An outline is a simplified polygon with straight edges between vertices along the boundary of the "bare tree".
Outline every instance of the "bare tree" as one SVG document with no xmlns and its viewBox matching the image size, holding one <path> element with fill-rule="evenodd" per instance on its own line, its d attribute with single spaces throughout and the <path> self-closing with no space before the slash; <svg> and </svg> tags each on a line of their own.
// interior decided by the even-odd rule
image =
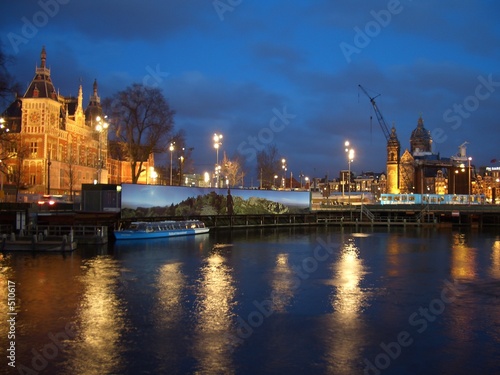
<svg viewBox="0 0 500 375">
<path fill-rule="evenodd" d="M 221 170 L 221 175 L 227 179 L 229 186 L 234 186 L 243 180 L 244 174 L 241 168 L 241 164 L 237 157 L 232 160 L 229 159 L 224 151 L 223 161 L 222 159 L 221 165 L 222 169 Z"/>
<path fill-rule="evenodd" d="M 26 185 L 24 179 L 25 174 L 24 167 L 24 160 L 29 156 L 29 149 L 27 145 L 22 142 L 19 134 L 9 134 L 8 154 L 6 162 L 1 164 L 5 165 L 5 169 L 1 172 L 6 174 L 9 182 L 11 182 L 16 188 L 16 201 L 17 203 L 20 187 Z"/>
<path fill-rule="evenodd" d="M 8 66 L 13 61 L 12 57 L 4 53 L 0 45 L 0 104 L 1 108 L 5 107 L 11 99 L 13 93 L 20 89 L 20 84 L 16 83 L 13 76 L 9 73 Z"/>
<path fill-rule="evenodd" d="M 168 140 L 172 139 L 172 135 L 174 111 L 170 107 L 160 90 L 156 88 L 147 87 L 141 84 L 136 83 L 119 92 L 104 102 L 104 106 L 110 118 L 110 122 L 116 126 L 116 139 L 120 144 L 131 166 L 132 182 L 137 183 L 139 177 L 146 169 L 142 166 L 151 153 L 165 152 L 168 148 Z"/>
<path fill-rule="evenodd" d="M 263 188 L 269 188 L 274 185 L 275 176 L 281 174 L 280 156 L 276 145 L 272 144 L 257 153 L 257 172 L 259 177 L 262 181 L 261 184 Z"/>
</svg>

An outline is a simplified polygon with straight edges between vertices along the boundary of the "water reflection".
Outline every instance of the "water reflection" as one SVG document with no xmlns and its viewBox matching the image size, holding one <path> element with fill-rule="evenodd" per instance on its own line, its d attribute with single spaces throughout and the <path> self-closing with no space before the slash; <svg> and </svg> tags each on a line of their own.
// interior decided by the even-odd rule
<svg viewBox="0 0 500 375">
<path fill-rule="evenodd" d="M 367 272 L 359 253 L 359 249 L 354 238 L 348 237 L 342 241 L 343 243 L 338 261 L 333 266 L 333 284 L 336 290 L 331 299 L 334 311 L 329 322 L 329 330 L 330 340 L 327 344 L 329 360 L 329 371 L 336 374 L 351 374 L 357 370 L 359 354 L 366 342 L 365 334 L 366 330 L 361 315 L 363 309 L 367 306 L 368 294 L 360 285 Z"/>
<path fill-rule="evenodd" d="M 493 244 L 491 254 L 491 260 L 490 273 L 491 277 L 495 278 L 500 279 L 500 240 L 497 240 L 493 242 Z"/>
<path fill-rule="evenodd" d="M 451 264 L 451 274 L 454 279 L 473 279 L 476 275 L 476 249 L 472 247 L 468 246 L 466 235 L 463 233 L 453 233 L 452 241 Z"/>
<path fill-rule="evenodd" d="M 402 247 L 400 243 L 400 238 L 397 236 L 389 236 L 387 239 L 386 257 L 387 263 L 387 275 L 393 277 L 401 276 L 400 275 L 403 269 L 401 262 L 402 260 L 401 251 Z"/>
<path fill-rule="evenodd" d="M 337 290 L 332 303 L 335 311 L 339 314 L 345 315 L 348 318 L 352 319 L 360 312 L 366 301 L 366 293 L 360 288 L 360 283 L 366 272 L 359 255 L 359 248 L 356 246 L 354 238 L 349 238 L 344 244 L 341 250 L 340 257 L 335 267 L 334 274 L 334 284 Z"/>
<path fill-rule="evenodd" d="M 207 258 L 201 270 L 201 277 L 197 293 L 196 310 L 197 323 L 194 346 L 194 355 L 198 363 L 200 373 L 207 374 L 230 374 L 234 372 L 231 354 L 233 344 L 230 338 L 233 330 L 232 323 L 234 315 L 235 295 L 236 291 L 231 267 L 227 266 L 225 257 L 219 253 L 212 253 Z"/>
<path fill-rule="evenodd" d="M 121 343 L 121 339 L 125 326 L 123 303 L 117 297 L 116 292 L 119 287 L 118 278 L 120 274 L 118 262 L 108 256 L 99 256 L 83 263 L 84 273 L 81 280 L 85 290 L 76 325 L 78 334 L 77 338 L 71 348 L 68 356 L 70 372 L 86 375 L 112 373 L 120 369 L 120 359 L 125 349 Z"/>
<path fill-rule="evenodd" d="M 7 305 L 8 297 L 8 280 L 15 281 L 11 278 L 12 274 L 12 270 L 8 263 L 7 257 L 0 253 L 0 301 L 2 301 L 0 304 L 0 315 L 2 318 L 7 317 L 8 309 L 8 303 Z M 0 337 L 7 338 L 9 326 L 8 324 L 0 324 Z M 16 300 L 16 306 L 18 303 L 17 298 Z"/>
<path fill-rule="evenodd" d="M 285 312 L 293 296 L 294 275 L 289 263 L 288 254 L 281 253 L 276 256 L 275 266 L 273 272 L 271 284 L 272 284 L 273 308 L 273 312 Z"/>
<path fill-rule="evenodd" d="M 181 268 L 181 263 L 172 263 L 163 265 L 159 270 L 159 273 L 157 279 L 158 291 L 157 320 L 158 328 L 170 328 L 176 325 L 181 318 L 183 313 L 182 300 L 182 295 L 185 284 L 185 277 L 182 273 Z"/>
</svg>

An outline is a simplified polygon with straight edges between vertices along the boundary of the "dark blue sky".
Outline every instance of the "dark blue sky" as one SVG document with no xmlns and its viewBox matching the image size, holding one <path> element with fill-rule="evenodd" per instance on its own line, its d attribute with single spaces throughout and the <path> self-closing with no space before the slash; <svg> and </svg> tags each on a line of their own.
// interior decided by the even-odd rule
<svg viewBox="0 0 500 375">
<path fill-rule="evenodd" d="M 343 144 L 347 138 L 356 150 L 352 171 L 385 171 L 385 140 L 368 98 L 357 88 L 360 83 L 373 95 L 381 94 L 376 100 L 389 128 L 394 122 L 403 150 L 409 146 L 409 138 L 421 114 L 434 139 L 433 150 L 445 158 L 457 153 L 459 145 L 468 140 L 468 154 L 477 166 L 490 164 L 491 159 L 499 159 L 500 85 L 500 3 L 496 1 L 421 0 L 381 1 L 188 0 L 106 1 L 47 0 L 33 1 L 22 0 L 3 4 L 0 25 L 4 50 L 16 58 L 11 70 L 24 87 L 33 77 L 42 45 L 46 45 L 47 59 L 55 85 L 63 95 L 76 95 L 81 79 L 87 104 L 93 81 L 97 77 L 101 97 L 106 97 L 137 81 L 160 88 L 176 113 L 176 128 L 186 130 L 188 147 L 194 147 L 195 166 L 198 172 L 211 169 L 216 158 L 211 139 L 214 132 L 224 134 L 222 149 L 232 156 L 239 150 L 246 159 L 249 175 L 254 175 L 254 150 L 271 143 L 275 144 L 296 177 L 302 171 L 307 176 L 336 175 L 348 166 Z"/>
</svg>

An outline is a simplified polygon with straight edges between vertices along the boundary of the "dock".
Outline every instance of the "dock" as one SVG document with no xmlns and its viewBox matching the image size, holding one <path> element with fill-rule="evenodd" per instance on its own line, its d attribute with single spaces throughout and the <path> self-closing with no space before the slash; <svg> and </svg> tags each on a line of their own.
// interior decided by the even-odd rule
<svg viewBox="0 0 500 375">
<path fill-rule="evenodd" d="M 5 241 L 0 244 L 4 250 L 10 248 L 20 248 L 26 251 L 61 251 L 62 247 L 69 250 L 78 247 L 104 245 L 113 240 L 113 230 L 128 226 L 131 222 L 145 219 L 154 221 L 191 219 L 203 221 L 213 231 L 244 228 L 327 226 L 336 227 L 426 227 L 445 228 L 456 227 L 475 228 L 500 227 L 500 205 L 483 204 L 485 205 L 413 204 L 376 205 L 333 205 L 328 207 L 299 213 L 227 215 L 195 215 L 187 217 L 177 216 L 120 218 L 120 212 L 109 213 L 105 212 L 56 212 L 38 217 L 35 225 L 31 224 L 21 230 L 13 228 L 11 224 L 0 224 L 0 236 L 5 235 Z M 10 237 L 14 231 L 18 237 L 15 244 Z M 63 247 L 63 236 L 71 237 L 72 241 L 68 240 Z M 11 211 L 14 220 L 16 211 Z M 34 244 L 33 236 L 37 237 Z"/>
<path fill-rule="evenodd" d="M 77 242 L 70 237 L 64 236 L 59 239 L 38 237 L 39 236 L 34 235 L 30 238 L 26 237 L 17 238 L 13 233 L 9 237 L 5 234 L 1 237 L 0 247 L 0 251 L 5 252 L 16 252 L 20 251 L 33 252 L 70 252 L 76 250 L 77 246 Z"/>
<path fill-rule="evenodd" d="M 500 206 L 492 205 L 402 205 L 389 206 L 375 205 L 334 206 L 330 208 L 304 213 L 229 215 L 205 215 L 195 216 L 189 218 L 203 221 L 210 229 L 251 228 L 290 226 L 336 226 L 340 227 L 349 226 L 396 227 L 424 226 L 447 227 L 458 226 L 481 227 L 500 227 Z M 125 225 L 132 221 L 140 220 L 142 218 L 133 218 L 124 220 L 119 220 L 120 224 Z M 163 217 L 161 218 L 147 218 L 157 220 L 179 220 L 179 217 Z"/>
<path fill-rule="evenodd" d="M 2 234 L 0 234 L 0 251 L 4 252 L 19 251 L 44 252 L 70 252 L 76 250 L 78 246 L 93 245 L 103 245 L 108 243 L 108 225 L 36 225 L 20 231 L 16 235 L 10 226 L 2 226 L 0 229 Z"/>
</svg>

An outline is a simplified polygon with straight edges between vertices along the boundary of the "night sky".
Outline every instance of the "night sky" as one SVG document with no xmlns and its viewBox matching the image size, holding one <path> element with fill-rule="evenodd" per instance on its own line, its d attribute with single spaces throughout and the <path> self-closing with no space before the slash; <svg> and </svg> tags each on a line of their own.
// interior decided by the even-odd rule
<svg viewBox="0 0 500 375">
<path fill-rule="evenodd" d="M 499 159 L 500 87 L 500 1 L 418 0 L 385 1 L 185 0 L 106 1 L 47 0 L 33 1 L 19 0 L 1 3 L 0 26 L 4 51 L 15 58 L 10 70 L 25 90 L 40 62 L 40 49 L 45 45 L 53 82 L 63 96 L 76 96 L 81 81 L 87 106 L 94 79 L 98 80 L 100 97 L 104 98 L 136 82 L 160 88 L 176 113 L 175 128 L 185 130 L 187 147 L 194 147 L 193 155 L 196 171 L 200 173 L 213 167 L 216 157 L 211 138 L 215 132 L 224 134 L 222 149 L 231 158 L 238 150 L 245 159 L 248 170 L 247 185 L 255 170 L 255 150 L 274 143 L 296 177 L 301 173 L 311 177 L 338 176 L 339 169 L 348 169 L 343 143 L 348 139 L 357 153 L 351 169 L 358 174 L 364 171 L 385 172 L 385 139 L 368 98 L 357 86 L 362 84 L 375 99 L 389 128 L 395 124 L 403 152 L 421 114 L 434 139 L 433 150 L 446 157 L 456 154 L 461 143 L 469 141 L 467 152 L 476 166 L 492 165 L 492 159 Z M 157 159 L 167 164 L 168 155 Z"/>
</svg>

